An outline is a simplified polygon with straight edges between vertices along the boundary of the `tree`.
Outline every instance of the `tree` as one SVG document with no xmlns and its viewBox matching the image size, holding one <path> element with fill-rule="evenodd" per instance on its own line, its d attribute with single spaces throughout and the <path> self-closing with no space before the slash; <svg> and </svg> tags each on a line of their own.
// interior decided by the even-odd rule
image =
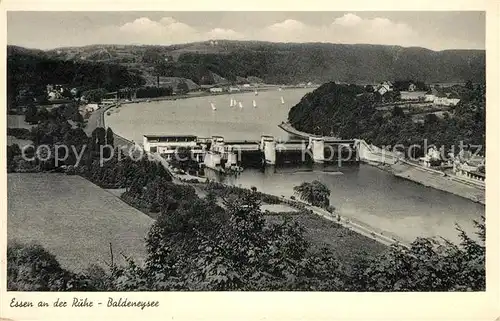
<svg viewBox="0 0 500 321">
<path fill-rule="evenodd" d="M 471 80 L 468 80 L 465 85 L 465 89 L 466 88 L 470 90 L 473 90 L 474 88 L 473 84 Z"/>
<path fill-rule="evenodd" d="M 86 91 L 82 93 L 82 97 L 83 95 L 87 101 L 96 103 L 100 103 L 107 91 L 103 88 L 99 88 L 101 89 L 94 89 Z"/>
<path fill-rule="evenodd" d="M 100 152 L 100 147 L 105 145 L 106 143 L 106 131 L 105 129 L 101 127 L 97 127 L 97 128 L 93 130 L 91 137 L 91 142 L 90 147 L 92 151 L 96 152 Z"/>
<path fill-rule="evenodd" d="M 319 181 L 315 180 L 311 182 L 305 182 L 298 186 L 294 186 L 294 191 L 302 200 L 312 204 L 314 206 L 318 206 L 323 208 L 327 208 L 330 203 L 329 201 L 330 191 L 327 186 Z"/>
<path fill-rule="evenodd" d="M 23 244 L 15 242 L 8 244 L 7 251 L 7 289 L 10 291 L 71 291 L 94 290 L 93 286 L 82 276 L 70 272 L 62 268 L 54 255 L 50 253 L 41 246 L 37 244 Z"/>
<path fill-rule="evenodd" d="M 186 94 L 189 90 L 189 88 L 186 82 L 184 81 L 182 81 L 177 84 L 177 92 L 181 94 Z"/>
<path fill-rule="evenodd" d="M 464 231 L 457 227 L 461 241 L 460 246 L 445 240 L 441 242 L 434 239 L 424 238 L 417 238 L 411 245 L 409 249 L 399 245 L 393 245 L 389 251 L 360 265 L 354 274 L 356 277 L 351 281 L 359 290 L 368 291 L 484 291 L 485 287 L 485 225 L 483 216 L 480 222 L 476 222 L 478 240 L 472 240 Z"/>
<path fill-rule="evenodd" d="M 114 147 L 114 134 L 111 128 L 109 126 L 106 131 L 106 144 Z"/>
<path fill-rule="evenodd" d="M 25 115 L 25 121 L 30 124 L 34 124 L 38 123 L 38 111 L 37 107 L 33 104 L 29 104 L 26 108 Z"/>
</svg>

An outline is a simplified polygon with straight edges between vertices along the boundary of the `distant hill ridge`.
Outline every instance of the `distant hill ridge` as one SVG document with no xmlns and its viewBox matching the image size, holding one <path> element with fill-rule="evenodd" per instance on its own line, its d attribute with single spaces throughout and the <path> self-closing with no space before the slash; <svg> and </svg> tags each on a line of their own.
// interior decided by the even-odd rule
<svg viewBox="0 0 500 321">
<path fill-rule="evenodd" d="M 156 74 L 167 77 L 181 77 L 191 79 L 199 84 L 213 83 L 220 77 L 234 82 L 239 77 L 257 77 L 268 83 L 294 83 L 310 81 L 320 83 L 329 81 L 363 83 L 376 83 L 384 80 L 407 79 L 416 79 L 427 82 L 464 82 L 468 80 L 479 82 L 485 82 L 485 50 L 452 50 L 434 51 L 425 48 L 362 44 L 298 43 L 275 43 L 255 41 L 239 41 L 217 40 L 165 46 L 141 45 L 93 45 L 78 47 L 57 48 L 52 50 L 42 51 L 9 46 L 8 54 L 25 53 L 31 51 L 35 54 L 58 60 L 89 61 L 118 64 L 143 71 L 148 70 L 147 74 Z"/>
</svg>

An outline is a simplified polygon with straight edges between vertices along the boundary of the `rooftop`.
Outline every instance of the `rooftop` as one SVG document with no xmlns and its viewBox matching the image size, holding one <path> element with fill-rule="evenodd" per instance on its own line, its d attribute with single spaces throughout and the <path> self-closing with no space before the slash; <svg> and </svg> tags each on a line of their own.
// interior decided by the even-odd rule
<svg viewBox="0 0 500 321">
<path fill-rule="evenodd" d="M 198 137 L 194 135 L 143 135 L 144 137 L 149 138 L 188 138 L 195 139 Z"/>
</svg>

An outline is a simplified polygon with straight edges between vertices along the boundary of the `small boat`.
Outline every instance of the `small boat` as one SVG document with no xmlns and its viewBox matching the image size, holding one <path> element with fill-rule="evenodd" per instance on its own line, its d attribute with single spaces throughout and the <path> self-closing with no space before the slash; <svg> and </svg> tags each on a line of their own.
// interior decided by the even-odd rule
<svg viewBox="0 0 500 321">
<path fill-rule="evenodd" d="M 255 92 L 254 92 L 257 97 L 258 93 L 256 89 Z"/>
<path fill-rule="evenodd" d="M 283 96 L 281 96 L 281 104 L 284 104 L 285 102 Z"/>
<path fill-rule="evenodd" d="M 213 111 L 214 110 L 215 112 L 216 108 L 214 103 L 211 103 L 211 107 Z"/>
<path fill-rule="evenodd" d="M 243 108 L 243 105 L 241 101 L 239 103 L 239 108 Z"/>
<path fill-rule="evenodd" d="M 280 87 L 277 89 L 280 91 L 282 91 L 282 88 Z"/>
<path fill-rule="evenodd" d="M 230 107 L 236 106 L 235 105 L 235 100 L 234 102 L 233 98 L 231 98 L 230 103 Z"/>
<path fill-rule="evenodd" d="M 257 107 L 256 101 L 254 99 L 253 101 L 253 106 L 254 108 Z"/>
</svg>

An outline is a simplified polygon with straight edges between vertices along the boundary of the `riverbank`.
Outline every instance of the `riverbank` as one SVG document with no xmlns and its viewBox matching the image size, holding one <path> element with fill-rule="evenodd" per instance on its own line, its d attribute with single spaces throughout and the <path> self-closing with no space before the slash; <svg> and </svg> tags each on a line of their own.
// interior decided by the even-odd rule
<svg viewBox="0 0 500 321">
<path fill-rule="evenodd" d="M 418 166 L 411 165 L 401 161 L 389 167 L 389 171 L 398 177 L 409 180 L 427 187 L 438 189 L 470 200 L 471 201 L 485 205 L 485 190 L 465 182 L 461 182 L 450 175 L 444 176 L 444 174 L 436 171 L 427 170 Z"/>
</svg>

